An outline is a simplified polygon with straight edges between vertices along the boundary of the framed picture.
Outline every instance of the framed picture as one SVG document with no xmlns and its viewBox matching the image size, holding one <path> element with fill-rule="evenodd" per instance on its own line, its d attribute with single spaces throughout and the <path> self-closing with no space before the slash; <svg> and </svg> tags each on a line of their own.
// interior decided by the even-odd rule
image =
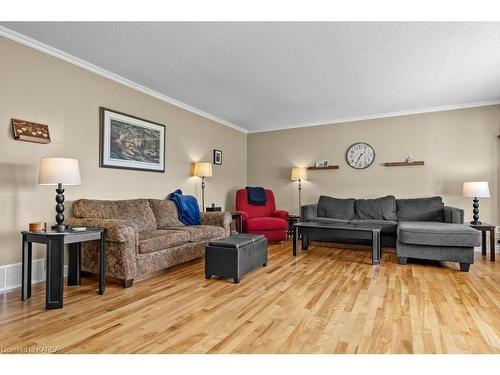
<svg viewBox="0 0 500 375">
<path fill-rule="evenodd" d="M 158 123 L 153 122 L 106 108 L 100 106 L 100 167 L 126 169 L 159 172 L 163 173 L 165 169 L 166 126 Z"/>
<path fill-rule="evenodd" d="M 222 151 L 220 150 L 214 150 L 213 153 L 213 163 L 217 165 L 222 165 Z"/>
<path fill-rule="evenodd" d="M 318 168 L 324 168 L 328 167 L 329 163 L 329 160 L 318 160 L 317 162 L 316 160 L 315 167 Z"/>
</svg>

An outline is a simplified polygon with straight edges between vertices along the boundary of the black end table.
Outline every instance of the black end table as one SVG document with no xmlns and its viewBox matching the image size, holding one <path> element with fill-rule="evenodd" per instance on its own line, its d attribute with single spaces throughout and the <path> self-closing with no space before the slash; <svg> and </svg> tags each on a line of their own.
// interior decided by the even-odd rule
<svg viewBox="0 0 500 375">
<path fill-rule="evenodd" d="M 80 262 L 81 250 L 80 246 L 81 242 L 98 240 L 100 241 L 99 262 L 99 294 L 103 294 L 105 290 L 105 229 L 99 228 L 89 228 L 85 231 L 47 232 L 38 232 L 22 231 L 22 300 L 25 301 L 31 297 L 32 260 L 32 243 L 36 243 L 45 244 L 47 253 L 46 258 L 46 309 L 58 309 L 63 307 L 64 271 L 64 245 L 69 245 L 68 286 L 80 285 Z"/>
<path fill-rule="evenodd" d="M 287 239 L 292 236 L 293 236 L 293 225 L 300 222 L 300 216 L 296 215 L 289 215 L 288 218 L 287 235 Z"/>
<path fill-rule="evenodd" d="M 489 236 L 490 242 L 490 261 L 495 261 L 495 249 L 496 245 L 495 238 L 495 232 L 496 226 L 487 223 L 475 224 L 469 223 L 468 225 L 473 228 L 481 231 L 482 239 L 482 255 L 486 257 L 486 243 L 487 241 L 486 236 L 487 231 L 491 234 Z"/>
<path fill-rule="evenodd" d="M 235 231 L 240 234 L 243 232 L 242 218 L 242 214 L 239 212 L 236 212 L 232 213 L 232 220 L 235 221 Z"/>
</svg>

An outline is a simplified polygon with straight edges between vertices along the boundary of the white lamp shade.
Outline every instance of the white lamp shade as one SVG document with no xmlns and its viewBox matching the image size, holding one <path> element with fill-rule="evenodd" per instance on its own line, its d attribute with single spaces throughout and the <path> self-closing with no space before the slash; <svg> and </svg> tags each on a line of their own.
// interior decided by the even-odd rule
<svg viewBox="0 0 500 375">
<path fill-rule="evenodd" d="M 307 180 L 307 173 L 306 168 L 294 167 L 291 172 L 291 179 L 292 181 L 303 180 Z"/>
<path fill-rule="evenodd" d="M 464 182 L 463 189 L 463 196 L 466 197 L 476 198 L 480 198 L 484 197 L 485 198 L 490 197 L 490 194 L 488 182 L 482 181 L 484 182 Z"/>
<path fill-rule="evenodd" d="M 194 166 L 193 176 L 204 177 L 212 177 L 212 164 L 208 162 L 196 162 Z"/>
<path fill-rule="evenodd" d="M 66 158 L 42 158 L 40 162 L 39 178 L 38 183 L 41 185 L 57 185 L 60 183 L 66 185 L 80 185 L 81 181 L 78 160 Z"/>
</svg>

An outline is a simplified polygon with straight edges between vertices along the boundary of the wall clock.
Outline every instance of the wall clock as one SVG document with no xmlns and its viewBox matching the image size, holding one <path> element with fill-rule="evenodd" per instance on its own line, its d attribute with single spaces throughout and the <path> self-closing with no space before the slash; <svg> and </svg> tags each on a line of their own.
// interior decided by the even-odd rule
<svg viewBox="0 0 500 375">
<path fill-rule="evenodd" d="M 346 156 L 347 161 L 350 166 L 356 169 L 364 169 L 370 166 L 373 162 L 375 158 L 375 152 L 372 146 L 366 143 L 360 142 L 352 145 L 347 149 Z"/>
</svg>

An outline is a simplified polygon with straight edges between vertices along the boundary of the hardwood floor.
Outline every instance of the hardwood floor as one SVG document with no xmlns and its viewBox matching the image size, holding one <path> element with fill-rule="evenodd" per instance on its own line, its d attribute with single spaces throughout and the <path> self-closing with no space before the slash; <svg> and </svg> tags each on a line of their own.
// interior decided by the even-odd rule
<svg viewBox="0 0 500 375">
<path fill-rule="evenodd" d="M 268 266 L 248 274 L 238 286 L 225 279 L 204 280 L 203 260 L 181 266 L 160 276 L 134 284 L 132 288 L 124 289 L 117 284 L 109 284 L 104 296 L 97 295 L 97 280 L 85 278 L 81 286 L 65 288 L 64 309 L 50 311 L 44 310 L 44 285 L 34 285 L 32 300 L 22 303 L 19 289 L 0 295 L 0 344 L 4 352 L 12 348 L 55 347 L 59 353 L 296 353 L 500 353 L 500 266 L 477 254 L 469 273 L 459 272 L 457 263 L 414 263 L 403 266 L 397 264 L 395 254 L 384 252 L 381 266 L 372 266 L 370 252 L 311 245 L 310 251 L 291 257 L 291 242 L 283 244 L 270 246 Z"/>
</svg>

